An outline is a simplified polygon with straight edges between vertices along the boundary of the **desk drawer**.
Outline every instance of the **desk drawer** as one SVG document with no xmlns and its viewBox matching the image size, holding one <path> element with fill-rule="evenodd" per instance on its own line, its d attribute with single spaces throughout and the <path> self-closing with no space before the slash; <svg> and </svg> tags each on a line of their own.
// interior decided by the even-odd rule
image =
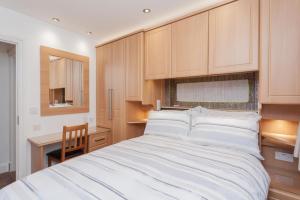
<svg viewBox="0 0 300 200">
<path fill-rule="evenodd" d="M 89 148 L 100 146 L 105 146 L 107 145 L 108 137 L 107 139 L 107 134 L 92 134 L 94 135 L 90 135 L 89 140 Z"/>
</svg>

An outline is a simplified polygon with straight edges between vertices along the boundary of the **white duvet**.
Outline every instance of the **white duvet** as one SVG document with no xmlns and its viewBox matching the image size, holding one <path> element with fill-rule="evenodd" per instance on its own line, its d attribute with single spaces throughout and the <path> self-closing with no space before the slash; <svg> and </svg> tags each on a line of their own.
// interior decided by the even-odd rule
<svg viewBox="0 0 300 200">
<path fill-rule="evenodd" d="M 23 200 L 45 199 L 49 200 L 70 199 L 74 200 L 81 199 L 119 200 L 123 199 L 136 200 L 176 199 L 197 200 L 205 199 L 214 200 L 266 200 L 270 179 L 260 161 L 252 155 L 223 148 L 204 146 L 186 141 L 159 136 L 146 135 L 141 137 L 122 142 L 65 162 L 35 173 L 6 187 L 0 191 L 0 199 Z"/>
</svg>

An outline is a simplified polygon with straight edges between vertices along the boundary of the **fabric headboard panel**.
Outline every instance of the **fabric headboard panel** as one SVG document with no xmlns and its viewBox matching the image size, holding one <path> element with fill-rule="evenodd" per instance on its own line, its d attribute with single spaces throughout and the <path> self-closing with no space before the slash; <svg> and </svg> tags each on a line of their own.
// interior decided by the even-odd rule
<svg viewBox="0 0 300 200">
<path fill-rule="evenodd" d="M 194 78 L 176 79 L 167 80 L 165 86 L 166 96 L 165 102 L 166 106 L 176 106 L 191 107 L 202 106 L 208 108 L 214 109 L 231 110 L 241 110 L 258 111 L 258 73 L 254 72 L 250 73 L 246 73 L 226 75 L 219 76 L 203 77 Z M 214 93 L 214 95 L 204 94 L 207 92 Z M 237 88 L 234 84 L 240 85 Z"/>
</svg>

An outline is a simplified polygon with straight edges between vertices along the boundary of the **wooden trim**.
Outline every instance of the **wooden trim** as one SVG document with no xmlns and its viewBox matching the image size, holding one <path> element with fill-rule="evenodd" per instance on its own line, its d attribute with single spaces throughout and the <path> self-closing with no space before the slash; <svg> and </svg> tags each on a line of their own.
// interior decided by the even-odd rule
<svg viewBox="0 0 300 200">
<path fill-rule="evenodd" d="M 41 116 L 61 115 L 64 114 L 85 113 L 89 112 L 89 59 L 88 57 L 75 54 L 64 51 L 43 46 L 41 46 L 40 49 L 40 87 L 41 109 Z M 58 108 L 49 108 L 49 84 L 50 86 L 49 79 L 49 55 L 66 58 L 82 62 L 83 64 L 83 101 L 82 106 L 77 106 Z"/>
<path fill-rule="evenodd" d="M 95 46 L 95 48 L 103 46 L 109 43 L 117 41 L 138 33 L 143 32 L 149 31 L 154 29 L 159 28 L 163 26 L 168 25 L 181 20 L 197 15 L 215 8 L 231 3 L 238 0 L 223 0 L 220 2 L 218 2 L 214 4 L 190 13 L 186 14 L 182 16 L 177 17 L 173 19 L 165 21 L 166 22 L 159 23 L 153 26 L 146 28 L 137 30 L 121 36 L 114 39 L 109 40 L 105 42 L 99 44 Z"/>
<path fill-rule="evenodd" d="M 95 46 L 95 48 L 97 48 L 111 43 L 115 42 L 119 40 L 121 40 L 134 35 L 137 34 L 144 32 L 146 31 L 144 29 L 140 29 L 135 31 L 134 31 L 127 34 L 123 35 L 119 37 L 117 37 L 114 39 L 109 40 L 103 43 L 101 43 Z"/>
<path fill-rule="evenodd" d="M 269 191 L 269 195 L 268 197 L 269 199 L 288 200 L 300 200 L 300 196 L 299 196 L 295 194 L 283 191 L 276 189 L 271 188 Z"/>
</svg>

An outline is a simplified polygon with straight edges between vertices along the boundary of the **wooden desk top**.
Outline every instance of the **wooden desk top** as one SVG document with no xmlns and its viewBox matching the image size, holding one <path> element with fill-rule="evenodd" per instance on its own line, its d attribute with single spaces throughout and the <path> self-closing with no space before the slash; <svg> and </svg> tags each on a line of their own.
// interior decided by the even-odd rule
<svg viewBox="0 0 300 200">
<path fill-rule="evenodd" d="M 62 141 L 62 132 L 58 133 L 56 133 L 39 136 L 34 137 L 30 138 L 28 138 L 28 140 L 31 144 L 36 146 L 39 147 L 58 143 Z M 88 134 L 90 135 L 98 133 L 105 133 L 110 131 L 110 129 L 97 127 L 91 127 L 93 128 L 89 128 Z"/>
</svg>

